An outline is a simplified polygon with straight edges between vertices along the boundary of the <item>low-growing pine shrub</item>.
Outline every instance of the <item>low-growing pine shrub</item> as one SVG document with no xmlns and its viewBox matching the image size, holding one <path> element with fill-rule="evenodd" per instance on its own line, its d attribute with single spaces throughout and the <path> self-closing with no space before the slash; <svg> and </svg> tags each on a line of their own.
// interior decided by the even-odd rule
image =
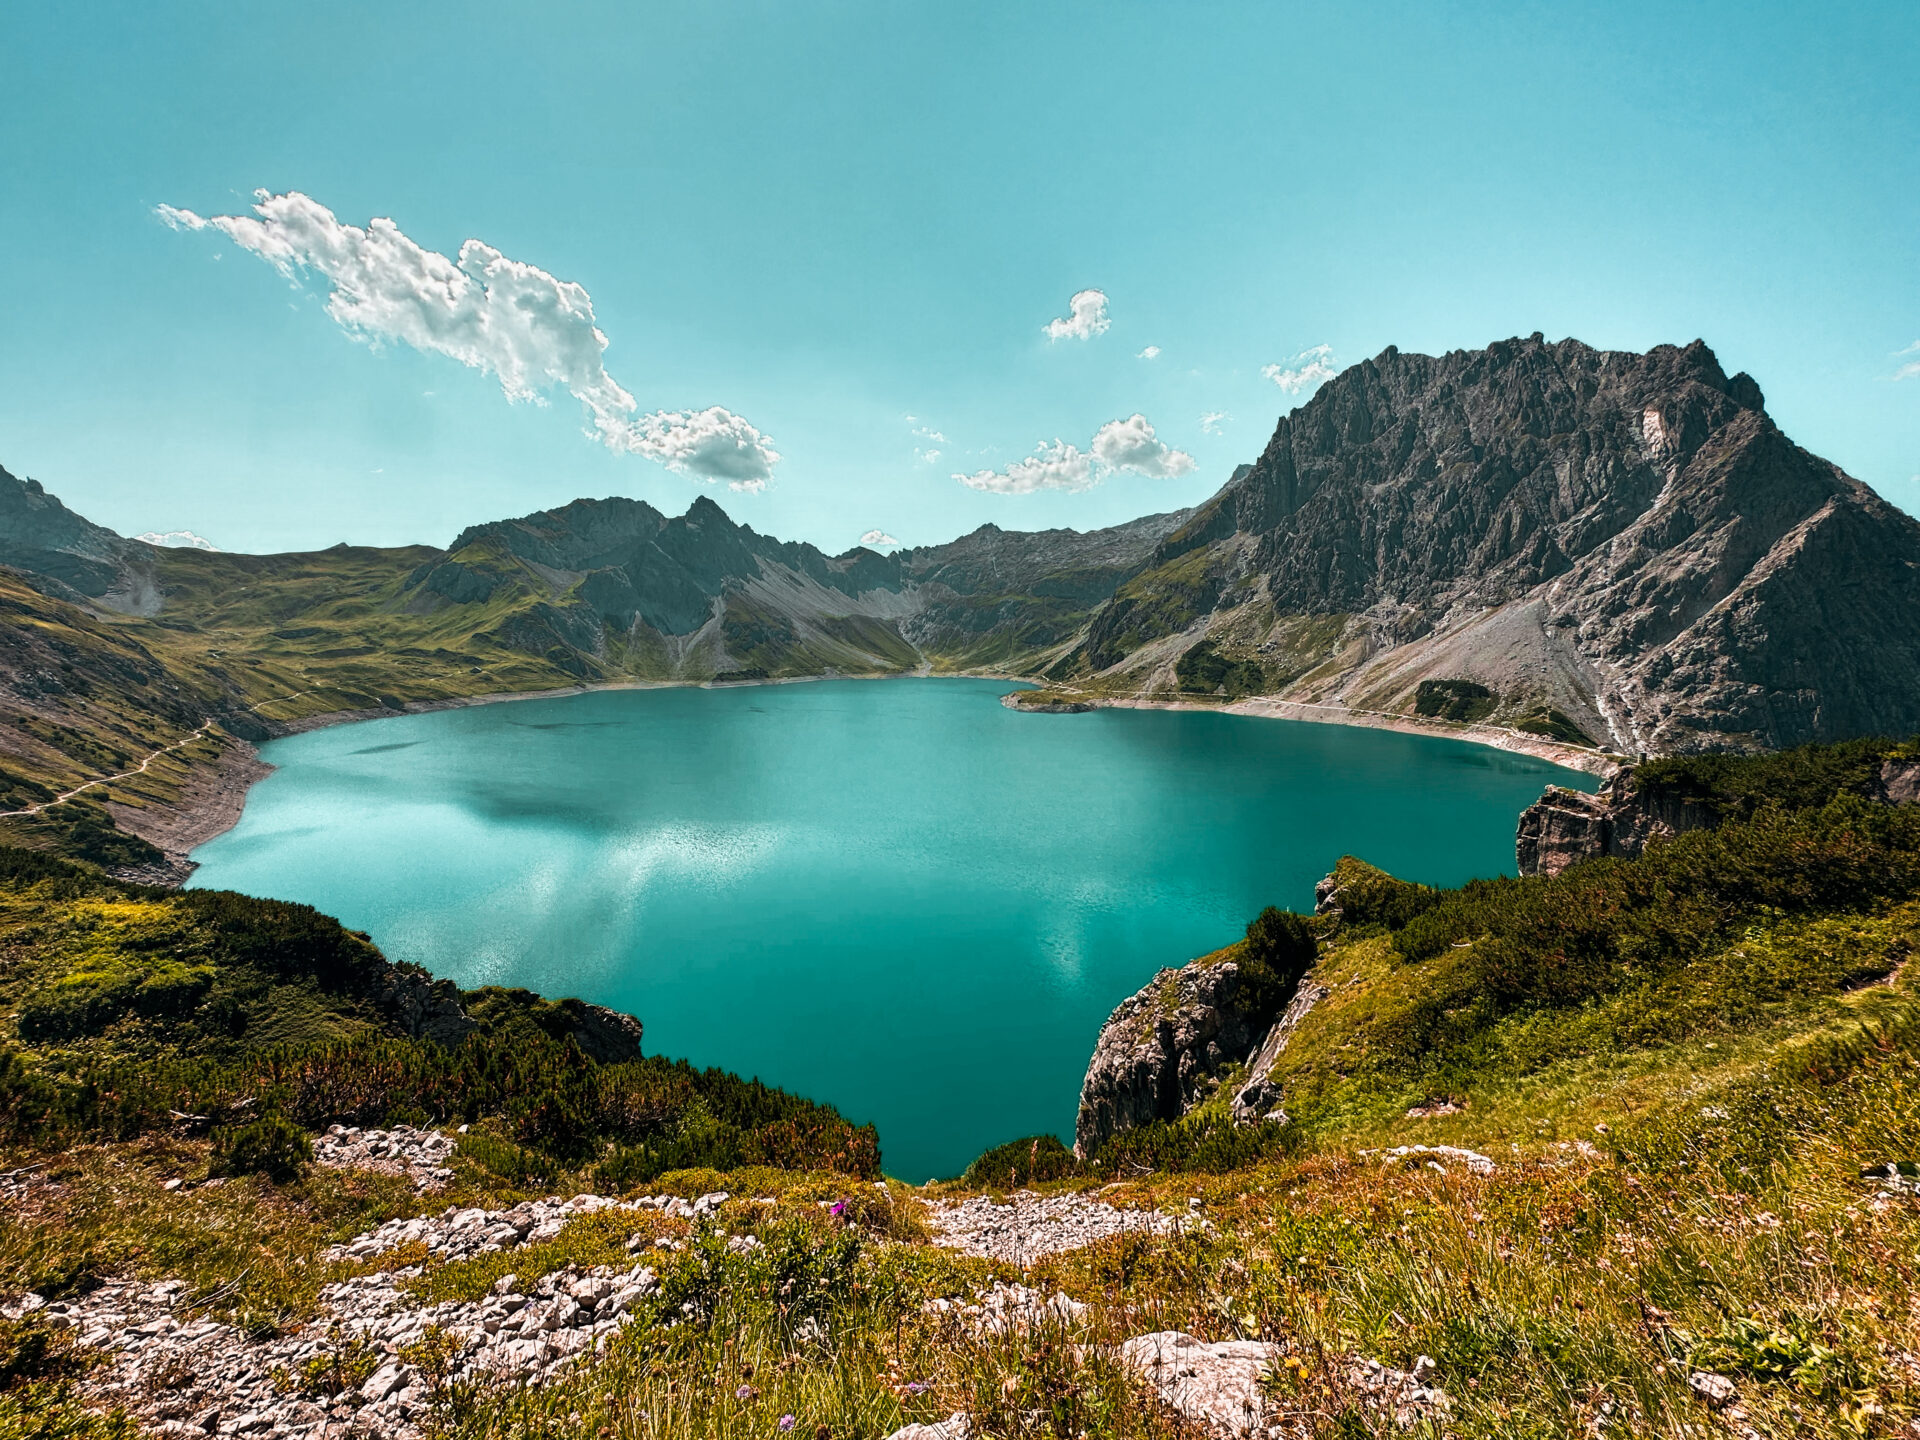
<svg viewBox="0 0 1920 1440">
<path fill-rule="evenodd" d="M 210 1168 L 212 1174 L 228 1176 L 260 1175 L 278 1184 L 294 1180 L 312 1159 L 312 1143 L 306 1132 L 282 1115 L 269 1114 L 247 1124 L 214 1130 Z"/>
</svg>

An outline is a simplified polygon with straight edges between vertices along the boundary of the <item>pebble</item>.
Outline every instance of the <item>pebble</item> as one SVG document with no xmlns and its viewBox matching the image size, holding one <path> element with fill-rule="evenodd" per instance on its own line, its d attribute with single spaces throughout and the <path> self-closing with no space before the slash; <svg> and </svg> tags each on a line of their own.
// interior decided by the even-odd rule
<svg viewBox="0 0 1920 1440">
<path fill-rule="evenodd" d="M 1467 1149 L 1444 1145 L 1410 1145 L 1383 1150 L 1364 1150 L 1357 1153 L 1362 1157 L 1381 1156 L 1392 1159 L 1419 1157 L 1431 1157 L 1428 1162 L 1445 1174 L 1441 1160 L 1462 1164 L 1474 1176 L 1486 1177 L 1495 1173 L 1497 1166 L 1490 1157 Z"/>
</svg>

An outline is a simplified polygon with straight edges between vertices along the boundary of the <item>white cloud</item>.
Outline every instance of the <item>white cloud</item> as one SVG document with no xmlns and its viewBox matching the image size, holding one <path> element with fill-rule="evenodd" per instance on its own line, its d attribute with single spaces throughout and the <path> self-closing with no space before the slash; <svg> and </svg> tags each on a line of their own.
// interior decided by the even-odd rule
<svg viewBox="0 0 1920 1440">
<path fill-rule="evenodd" d="M 1043 328 L 1050 340 L 1057 340 L 1067 338 L 1086 339 L 1105 332 L 1110 326 L 1107 295 L 1099 289 L 1089 288 L 1076 293 L 1070 299 L 1068 316 L 1053 319 Z"/>
<path fill-rule="evenodd" d="M 1218 435 L 1223 433 L 1223 423 L 1232 418 L 1227 412 L 1206 412 L 1200 417 L 1199 422 L 1202 431 L 1207 434 Z"/>
<path fill-rule="evenodd" d="M 133 537 L 137 540 L 157 547 L 197 549 L 217 553 L 219 548 L 205 538 L 189 530 L 177 530 L 165 532 L 145 532 Z"/>
<path fill-rule="evenodd" d="M 1083 491 L 1095 483 L 1093 457 L 1057 439 L 1051 445 L 1041 442 L 1033 456 L 1020 460 L 1003 471 L 982 470 L 972 475 L 955 474 L 953 478 L 972 488 L 1002 494 L 1029 494 L 1042 490 Z"/>
<path fill-rule="evenodd" d="M 955 474 L 952 478 L 972 488 L 999 494 L 1029 494 L 1044 490 L 1075 492 L 1087 490 L 1111 473 L 1124 470 L 1155 478 L 1174 478 L 1192 471 L 1196 462 L 1192 456 L 1162 443 L 1144 415 L 1136 414 L 1127 419 L 1108 422 L 1097 431 L 1087 452 L 1057 439 L 1037 445 L 1035 453 L 1000 471 L 982 470 L 971 475 Z"/>
<path fill-rule="evenodd" d="M 157 206 L 158 217 L 177 231 L 215 228 L 295 281 L 312 271 L 328 281 L 327 314 L 356 337 L 374 342 L 395 340 L 496 376 L 508 400 L 544 403 L 544 391 L 561 385 L 587 408 L 595 436 L 611 450 L 638 454 L 700 480 L 726 480 L 735 490 L 764 490 L 780 457 L 767 436 L 724 408 L 636 415 L 638 404 L 605 370 L 606 336 L 597 327 L 590 297 L 583 287 L 516 260 L 473 238 L 463 243 L 456 260 L 417 245 L 389 219 L 374 218 L 365 229 L 341 223 L 326 207 L 298 192 L 275 195 L 260 191 L 252 215 L 203 217 L 175 206 Z"/>
<path fill-rule="evenodd" d="M 1161 348 L 1156 345 L 1148 345 L 1136 354 L 1136 358 L 1144 360 L 1151 360 L 1156 358 L 1162 353 Z"/>
<path fill-rule="evenodd" d="M 1901 366 L 1896 372 L 1893 378 L 1899 380 L 1920 376 L 1920 359 Z M 1920 354 L 1920 340 L 1894 353 L 1896 358 Z"/>
<path fill-rule="evenodd" d="M 1270 364 L 1262 368 L 1261 374 L 1289 394 L 1309 393 L 1337 373 L 1331 345 L 1321 344 L 1301 352 L 1284 364 Z"/>
<path fill-rule="evenodd" d="M 900 544 L 896 539 L 882 530 L 875 528 L 863 533 L 858 543 L 864 546 L 892 546 Z"/>
<path fill-rule="evenodd" d="M 1112 470 L 1126 470 L 1156 479 L 1176 478 L 1189 472 L 1195 467 L 1194 457 L 1160 442 L 1153 427 L 1143 414 L 1137 413 L 1126 419 L 1111 421 L 1101 427 L 1090 444 L 1095 460 Z"/>
<path fill-rule="evenodd" d="M 916 448 L 914 452 L 917 461 L 926 464 L 932 464 L 937 463 L 943 453 L 940 449 L 926 448 Z"/>
</svg>

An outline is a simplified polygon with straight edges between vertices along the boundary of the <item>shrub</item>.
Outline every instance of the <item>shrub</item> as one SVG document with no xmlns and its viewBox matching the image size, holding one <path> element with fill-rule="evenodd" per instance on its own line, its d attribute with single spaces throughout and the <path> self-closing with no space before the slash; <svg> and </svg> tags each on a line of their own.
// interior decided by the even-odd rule
<svg viewBox="0 0 1920 1440">
<path fill-rule="evenodd" d="M 278 1184 L 294 1180 L 312 1159 L 312 1144 L 306 1132 L 283 1116 L 274 1113 L 241 1126 L 220 1128 L 214 1131 L 210 1169 L 212 1174 L 229 1176 L 260 1175 Z"/>
<path fill-rule="evenodd" d="M 1080 1164 L 1070 1149 L 1052 1134 L 1019 1139 L 990 1149 L 975 1159 L 960 1178 L 964 1184 L 988 1188 L 1011 1189 L 1023 1185 L 1066 1177 L 1080 1172 Z"/>
<path fill-rule="evenodd" d="M 551 1178 L 556 1168 L 551 1159 L 485 1131 L 475 1130 L 458 1138 L 455 1153 L 470 1160 L 495 1177 L 518 1188 L 543 1183 Z"/>
<path fill-rule="evenodd" d="M 1317 957 L 1317 940 L 1309 921 L 1298 914 L 1268 906 L 1248 925 L 1240 955 L 1241 979 L 1249 1000 L 1249 1009 L 1262 1016 L 1277 1015 L 1288 1004 Z"/>
<path fill-rule="evenodd" d="M 1269 1123 L 1237 1125 L 1223 1115 L 1201 1112 L 1173 1121 L 1158 1121 L 1116 1134 L 1103 1142 L 1088 1162 L 1087 1169 L 1122 1176 L 1158 1171 L 1224 1173 L 1244 1168 L 1262 1160 L 1288 1154 L 1296 1147 L 1297 1136 L 1293 1126 Z"/>
<path fill-rule="evenodd" d="M 1477 722 L 1493 712 L 1496 704 L 1495 696 L 1488 688 L 1475 682 L 1462 679 L 1428 680 L 1421 681 L 1415 694 L 1415 710 L 1418 715 L 1465 723 Z"/>
<path fill-rule="evenodd" d="M 1381 926 L 1394 931 L 1403 927 L 1417 915 L 1440 901 L 1442 893 L 1423 885 L 1400 880 L 1353 856 L 1342 856 L 1329 877 L 1334 883 L 1333 903 L 1340 909 L 1342 923 L 1348 927 Z"/>
</svg>

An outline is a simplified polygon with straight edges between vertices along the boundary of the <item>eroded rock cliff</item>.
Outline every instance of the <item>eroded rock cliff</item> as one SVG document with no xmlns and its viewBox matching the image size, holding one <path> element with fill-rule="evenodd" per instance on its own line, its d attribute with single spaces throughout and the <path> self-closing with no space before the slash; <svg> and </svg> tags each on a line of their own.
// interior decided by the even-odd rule
<svg viewBox="0 0 1920 1440">
<path fill-rule="evenodd" d="M 1147 985 L 1116 1007 L 1102 1029 L 1083 1083 L 1075 1134 L 1075 1152 L 1084 1158 L 1109 1136 L 1153 1121 L 1177 1119 L 1216 1087 L 1220 1070 L 1248 1056 L 1266 1028 L 1261 1017 L 1247 1008 L 1248 988 L 1242 984 L 1241 967 L 1231 959 L 1161 970 Z"/>
</svg>

